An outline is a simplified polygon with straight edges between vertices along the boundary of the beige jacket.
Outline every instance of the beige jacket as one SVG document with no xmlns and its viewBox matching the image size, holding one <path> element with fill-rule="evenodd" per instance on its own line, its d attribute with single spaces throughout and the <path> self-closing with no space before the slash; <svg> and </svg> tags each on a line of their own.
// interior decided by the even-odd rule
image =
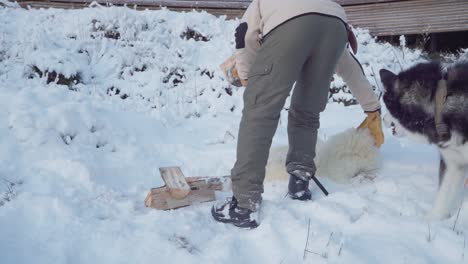
<svg viewBox="0 0 468 264">
<path fill-rule="evenodd" d="M 336 17 L 346 23 L 347 19 L 345 11 L 340 5 L 330 0 L 253 0 L 247 9 L 240 23 L 247 23 L 247 27 L 244 28 L 244 33 L 241 26 L 236 31 L 236 67 L 240 78 L 246 80 L 251 66 L 255 60 L 257 51 L 261 45 L 260 40 L 271 31 L 285 22 L 297 16 L 309 13 L 318 13 Z M 359 62 L 352 56 L 348 50 L 345 50 L 337 66 L 337 72 L 349 86 L 351 91 L 365 111 L 373 111 L 380 108 L 378 100 L 372 89 L 371 85 L 363 74 Z"/>
</svg>

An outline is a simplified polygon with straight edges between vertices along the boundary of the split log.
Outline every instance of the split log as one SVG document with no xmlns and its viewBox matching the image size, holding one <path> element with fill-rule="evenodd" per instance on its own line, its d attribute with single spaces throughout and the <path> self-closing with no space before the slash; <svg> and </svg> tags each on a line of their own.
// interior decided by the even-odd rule
<svg viewBox="0 0 468 264">
<path fill-rule="evenodd" d="M 167 185 L 160 187 L 151 189 L 145 200 L 146 207 L 149 207 L 162 210 L 167 210 L 180 208 L 195 204 L 212 201 L 215 201 L 215 191 L 222 191 L 230 189 L 230 176 L 218 177 L 185 177 L 179 167 L 168 167 L 160 169 L 161 176 Z"/>
<path fill-rule="evenodd" d="M 184 175 L 179 167 L 168 167 L 164 168 L 160 168 L 160 173 L 162 178 L 166 184 L 166 186 L 170 193 L 172 197 L 178 199 L 182 199 L 186 197 L 190 192 L 191 188 L 187 182 Z"/>
<path fill-rule="evenodd" d="M 193 180 L 188 182 L 189 187 L 190 185 L 190 190 L 189 194 L 185 197 L 181 199 L 174 198 L 171 193 L 168 187 L 166 186 L 151 189 L 145 200 L 145 205 L 152 208 L 164 210 L 167 210 L 180 208 L 195 204 L 212 201 L 216 200 L 215 199 L 215 191 L 209 188 L 209 186 L 205 180 L 197 180 Z"/>
</svg>

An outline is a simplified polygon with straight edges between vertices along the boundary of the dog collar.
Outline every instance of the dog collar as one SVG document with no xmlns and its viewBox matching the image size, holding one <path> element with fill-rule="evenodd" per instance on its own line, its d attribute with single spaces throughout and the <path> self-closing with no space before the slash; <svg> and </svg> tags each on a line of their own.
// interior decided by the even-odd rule
<svg viewBox="0 0 468 264">
<path fill-rule="evenodd" d="M 435 97 L 435 126 L 438 139 L 439 142 L 447 141 L 450 136 L 449 130 L 447 124 L 443 120 L 443 110 L 447 97 L 447 74 L 444 74 L 444 78 L 438 81 Z"/>
</svg>

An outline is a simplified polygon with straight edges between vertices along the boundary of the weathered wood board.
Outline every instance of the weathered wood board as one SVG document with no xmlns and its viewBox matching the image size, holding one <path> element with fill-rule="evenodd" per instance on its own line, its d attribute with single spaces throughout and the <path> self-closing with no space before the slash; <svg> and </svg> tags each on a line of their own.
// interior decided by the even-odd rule
<svg viewBox="0 0 468 264">
<path fill-rule="evenodd" d="M 230 188 L 230 176 L 218 177 L 185 177 L 179 167 L 167 167 L 159 169 L 162 177 L 166 184 L 164 187 L 152 188 L 146 197 L 144 202 L 146 207 L 149 207 L 162 210 L 167 210 L 180 208 L 196 204 L 213 201 L 216 200 L 215 191 L 224 191 Z"/>
<path fill-rule="evenodd" d="M 145 205 L 152 208 L 164 210 L 167 210 L 180 208 L 195 204 L 212 201 L 216 200 L 215 199 L 215 190 L 210 189 L 206 181 L 204 180 L 195 180 L 188 183 L 192 189 L 188 195 L 182 199 L 178 199 L 171 196 L 169 189 L 165 186 L 151 189 L 145 200 Z"/>
<path fill-rule="evenodd" d="M 161 176 L 165 183 L 167 188 L 169 191 L 172 197 L 178 199 L 182 199 L 186 197 L 190 192 L 191 188 L 188 184 L 180 168 L 178 167 L 165 167 L 159 169 Z"/>
</svg>

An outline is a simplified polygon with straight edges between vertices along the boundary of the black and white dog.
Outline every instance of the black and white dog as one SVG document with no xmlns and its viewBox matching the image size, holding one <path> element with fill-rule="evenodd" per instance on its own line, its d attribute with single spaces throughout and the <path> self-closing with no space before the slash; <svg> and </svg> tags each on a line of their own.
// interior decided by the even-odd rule
<svg viewBox="0 0 468 264">
<path fill-rule="evenodd" d="M 468 62 L 453 64 L 445 68 L 438 62 L 418 64 L 409 69 L 402 72 L 397 75 L 384 69 L 379 72 L 385 90 L 383 100 L 389 112 L 384 117 L 385 126 L 392 128 L 394 135 L 415 137 L 438 146 L 441 156 L 439 172 L 439 189 L 433 209 L 427 216 L 431 219 L 443 219 L 449 217 L 461 200 L 466 170 L 468 166 Z"/>
</svg>

